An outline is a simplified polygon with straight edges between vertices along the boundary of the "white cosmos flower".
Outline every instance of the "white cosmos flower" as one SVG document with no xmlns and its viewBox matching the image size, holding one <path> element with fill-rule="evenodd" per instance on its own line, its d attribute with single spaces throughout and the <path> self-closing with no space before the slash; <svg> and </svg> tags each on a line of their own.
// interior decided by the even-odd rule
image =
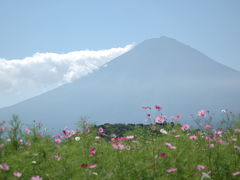
<svg viewBox="0 0 240 180">
<path fill-rule="evenodd" d="M 226 113 L 226 110 L 224 109 L 221 110 L 222 113 Z"/>
<path fill-rule="evenodd" d="M 75 136 L 75 141 L 79 141 L 80 139 L 81 138 L 77 136 L 76 138 Z"/>
<path fill-rule="evenodd" d="M 162 129 L 160 129 L 160 132 L 163 134 L 168 134 L 166 130 Z"/>
</svg>

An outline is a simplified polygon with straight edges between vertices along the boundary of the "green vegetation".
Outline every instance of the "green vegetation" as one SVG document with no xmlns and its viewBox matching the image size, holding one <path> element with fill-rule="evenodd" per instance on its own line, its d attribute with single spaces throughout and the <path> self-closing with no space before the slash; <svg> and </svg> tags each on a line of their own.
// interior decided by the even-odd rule
<svg viewBox="0 0 240 180">
<path fill-rule="evenodd" d="M 0 179 L 7 180 L 17 179 L 48 180 L 67 180 L 92 179 L 107 180 L 126 179 L 151 180 L 155 179 L 168 180 L 178 180 L 185 179 L 198 180 L 207 179 L 222 180 L 239 179 L 240 175 L 240 129 L 234 125 L 230 124 L 226 129 L 214 129 L 211 124 L 205 124 L 209 119 L 206 114 L 200 115 L 197 120 L 199 124 L 199 129 L 191 129 L 188 124 L 172 123 L 158 124 L 160 123 L 141 124 L 137 125 L 131 124 L 126 125 L 122 124 L 107 124 L 100 126 L 90 125 L 83 118 L 80 124 L 81 128 L 77 130 L 64 129 L 61 133 L 53 136 L 43 135 L 42 125 L 38 123 L 34 123 L 33 127 L 24 129 L 18 117 L 14 115 L 12 121 L 0 123 Z M 235 122 L 239 122 L 239 119 L 235 120 Z M 227 119 L 228 124 L 231 120 Z"/>
</svg>

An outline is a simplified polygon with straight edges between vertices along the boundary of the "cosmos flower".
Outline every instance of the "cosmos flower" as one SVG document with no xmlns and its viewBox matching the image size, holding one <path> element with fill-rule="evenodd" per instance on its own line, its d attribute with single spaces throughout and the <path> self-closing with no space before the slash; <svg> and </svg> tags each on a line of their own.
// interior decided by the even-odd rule
<svg viewBox="0 0 240 180">
<path fill-rule="evenodd" d="M 155 109 L 160 110 L 158 111 L 162 110 L 162 107 L 158 105 L 155 105 Z"/>
<path fill-rule="evenodd" d="M 160 132 L 163 134 L 168 134 L 168 132 L 166 130 L 162 129 L 160 129 Z"/>
<path fill-rule="evenodd" d="M 199 171 L 206 169 L 204 168 L 206 167 L 202 165 L 198 165 L 197 168 Z"/>
<path fill-rule="evenodd" d="M 80 141 L 80 137 L 76 136 L 78 137 L 75 137 L 75 141 Z"/>
<path fill-rule="evenodd" d="M 21 177 L 22 175 L 22 173 L 18 172 L 14 172 L 13 175 L 17 177 Z"/>
<path fill-rule="evenodd" d="M 207 130 L 207 131 L 212 128 L 214 128 L 212 126 L 207 124 L 207 125 L 204 126 L 205 130 Z"/>
<path fill-rule="evenodd" d="M 62 140 L 60 139 L 56 139 L 54 140 L 56 144 L 57 142 L 57 144 L 62 142 Z"/>
<path fill-rule="evenodd" d="M 91 164 L 93 165 L 88 165 L 88 168 L 92 168 L 91 169 L 96 167 L 98 165 L 96 164 Z"/>
<path fill-rule="evenodd" d="M 183 124 L 181 128 L 181 129 L 185 131 L 190 129 L 190 125 L 188 124 Z"/>
<path fill-rule="evenodd" d="M 164 158 L 165 157 L 168 155 L 166 153 L 162 153 L 160 154 L 159 155 L 159 156 Z"/>
<path fill-rule="evenodd" d="M 26 128 L 25 131 L 25 133 L 30 134 L 31 130 L 28 128 Z"/>
<path fill-rule="evenodd" d="M 165 120 L 161 117 L 159 116 L 158 115 L 155 119 L 155 123 L 161 124 L 164 123 Z"/>
<path fill-rule="evenodd" d="M 96 149 L 94 148 L 90 148 L 89 150 L 90 156 L 92 156 L 96 154 Z"/>
<path fill-rule="evenodd" d="M 197 136 L 193 135 L 188 138 L 191 140 L 197 140 L 199 138 Z"/>
<path fill-rule="evenodd" d="M 10 168 L 5 162 L 4 164 L 0 164 L 0 169 L 5 170 L 9 170 Z"/>
<path fill-rule="evenodd" d="M 240 175 L 240 171 L 239 171 L 232 173 L 232 176 L 235 176 Z"/>
<path fill-rule="evenodd" d="M 99 133 L 103 133 L 104 132 L 103 128 L 99 127 L 101 128 L 98 129 Z"/>
<path fill-rule="evenodd" d="M 164 171 L 168 172 L 166 173 L 171 173 L 176 171 L 178 169 L 176 168 L 171 168 Z"/>
<path fill-rule="evenodd" d="M 58 161 L 62 160 L 61 159 L 61 157 L 57 155 L 55 155 L 55 159 Z"/>
<path fill-rule="evenodd" d="M 38 176 L 33 176 L 33 178 L 32 176 L 30 180 L 42 180 L 42 177 Z"/>
<path fill-rule="evenodd" d="M 206 117 L 206 110 L 202 110 L 198 111 L 198 116 L 201 117 Z"/>
</svg>

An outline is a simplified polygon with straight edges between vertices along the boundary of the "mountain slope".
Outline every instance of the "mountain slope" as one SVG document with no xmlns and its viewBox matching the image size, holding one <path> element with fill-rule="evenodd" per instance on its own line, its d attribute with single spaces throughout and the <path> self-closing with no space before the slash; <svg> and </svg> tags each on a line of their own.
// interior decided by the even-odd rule
<svg viewBox="0 0 240 180">
<path fill-rule="evenodd" d="M 236 111 L 240 109 L 240 73 L 217 62 L 209 58 L 196 50 L 177 41 L 166 37 L 147 40 L 138 45 L 130 51 L 110 62 L 107 67 L 103 67 L 84 78 L 23 102 L 7 108 L 0 109 L 0 117 L 9 119 L 12 113 L 17 114 L 26 122 L 30 122 L 34 120 L 41 121 L 48 126 L 61 128 L 65 125 L 71 125 L 78 120 L 82 116 L 88 116 L 92 122 L 102 123 L 107 122 L 115 123 L 116 122 L 143 122 L 145 115 L 140 107 L 143 105 L 152 105 L 159 104 L 165 107 L 165 112 L 172 114 L 184 114 L 187 120 L 190 113 L 194 113 L 198 110 L 202 108 L 214 110 L 219 110 L 223 108 L 228 108 Z"/>
</svg>

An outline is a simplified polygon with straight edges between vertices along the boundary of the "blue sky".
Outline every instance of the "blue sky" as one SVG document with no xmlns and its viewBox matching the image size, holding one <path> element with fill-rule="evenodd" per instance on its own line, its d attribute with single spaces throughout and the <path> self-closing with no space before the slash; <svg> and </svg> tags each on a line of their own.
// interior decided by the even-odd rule
<svg viewBox="0 0 240 180">
<path fill-rule="evenodd" d="M 55 53 L 65 53 L 87 49 L 92 50 L 98 50 L 123 47 L 132 43 L 138 43 L 146 39 L 160 37 L 163 35 L 174 38 L 199 50 L 214 59 L 233 68 L 240 70 L 240 23 L 239 19 L 240 15 L 240 1 L 236 0 L 203 0 L 199 1 L 187 0 L 123 0 L 119 1 L 113 0 L 87 0 L 83 1 L 77 0 L 48 0 L 34 1 L 30 0 L 18 1 L 9 0 L 0 2 L 0 58 L 9 61 L 13 59 L 23 60 L 24 58 L 33 56 L 33 54 L 50 52 Z M 0 107 L 18 101 L 19 93 L 9 103 L 6 95 Z M 36 92 L 28 92 L 22 95 L 22 97 L 27 97 L 32 93 L 32 97 Z M 48 86 L 41 88 L 49 90 Z"/>
</svg>

